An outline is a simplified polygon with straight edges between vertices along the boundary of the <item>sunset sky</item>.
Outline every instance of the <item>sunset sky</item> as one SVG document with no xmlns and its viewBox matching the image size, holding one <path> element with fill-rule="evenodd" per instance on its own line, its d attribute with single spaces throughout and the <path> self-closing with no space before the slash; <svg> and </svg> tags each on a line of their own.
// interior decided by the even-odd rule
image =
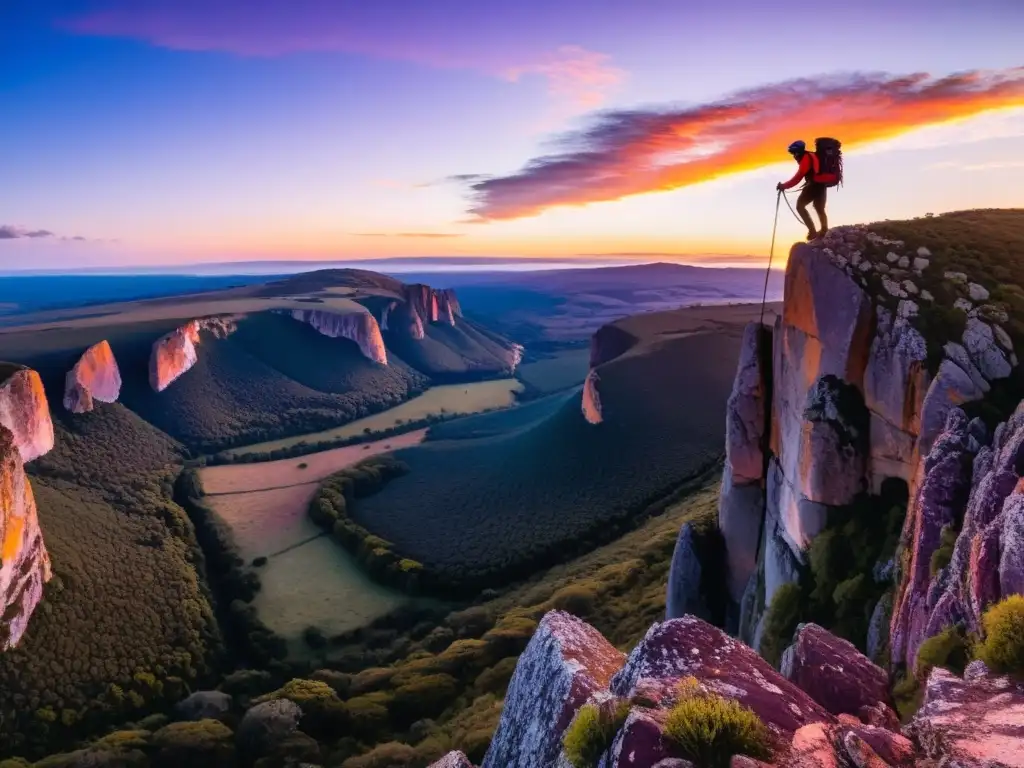
<svg viewBox="0 0 1024 768">
<path fill-rule="evenodd" d="M 705 254 L 731 255 L 738 264 L 766 258 L 777 183 L 796 169 L 784 150 L 791 140 L 829 134 L 844 141 L 847 184 L 829 197 L 833 225 L 977 207 L 1024 207 L 1024 3 L 1019 0 L 860 0 L 841 3 L 737 0 L 5 0 L 0 9 L 0 271 L 274 259 L 359 259 L 392 256 L 498 256 L 605 257 L 700 262 Z M 779 238 L 788 242 L 801 230 L 784 209 Z"/>
</svg>

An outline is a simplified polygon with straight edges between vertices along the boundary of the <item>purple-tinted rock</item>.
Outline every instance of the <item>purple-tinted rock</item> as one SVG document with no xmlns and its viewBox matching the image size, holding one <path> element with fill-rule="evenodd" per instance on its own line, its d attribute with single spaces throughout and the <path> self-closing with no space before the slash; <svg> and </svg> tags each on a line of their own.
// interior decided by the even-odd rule
<svg viewBox="0 0 1024 768">
<path fill-rule="evenodd" d="M 666 710 L 651 711 L 633 710 L 614 740 L 607 759 L 601 762 L 600 768 L 632 768 L 640 766 L 654 766 L 673 758 L 669 744 L 663 735 L 663 724 Z"/>
<path fill-rule="evenodd" d="M 447 754 L 439 760 L 429 766 L 429 768 L 474 768 L 472 764 L 463 752 L 458 751 L 454 751 Z"/>
<path fill-rule="evenodd" d="M 702 615 L 707 611 L 701 593 L 701 581 L 702 571 L 693 524 L 687 521 L 681 528 L 678 536 L 671 563 L 666 591 L 666 619 L 680 618 L 687 614 Z"/>
<path fill-rule="evenodd" d="M 834 715 L 845 714 L 857 715 L 862 707 L 889 701 L 889 686 L 887 674 L 857 650 L 853 644 L 832 634 L 816 624 L 801 624 L 796 633 L 793 644 L 785 651 L 781 667 L 784 676 L 808 694 L 819 704 Z"/>
<path fill-rule="evenodd" d="M 560 611 L 552 611 L 545 615 L 527 647 L 519 659 L 507 692 L 501 718 L 483 763 L 483 768 L 528 768 L 553 764 L 560 752 L 562 735 L 577 711 L 593 694 L 606 690 L 613 674 L 621 667 L 624 657 L 593 628 L 571 615 Z"/>
<path fill-rule="evenodd" d="M 969 682 L 956 677 L 944 669 L 937 667 L 932 670 L 926 685 L 923 704 L 908 727 L 908 732 L 927 757 L 941 760 L 940 764 L 965 768 L 1024 768 L 1024 687 L 1004 677 L 980 676 Z"/>
<path fill-rule="evenodd" d="M 936 376 L 928 387 L 922 407 L 921 430 L 918 445 L 918 453 L 923 456 L 929 453 L 935 440 L 943 430 L 950 410 L 965 403 L 982 399 L 986 393 L 975 384 L 967 373 L 950 360 L 943 360 Z"/>
<path fill-rule="evenodd" d="M 745 483 L 763 481 L 764 471 L 765 404 L 766 392 L 765 373 L 762 369 L 763 347 L 770 343 L 770 335 L 760 323 L 751 322 L 745 327 L 737 370 L 726 411 L 726 460 L 731 469 L 734 481 Z"/>
<path fill-rule="evenodd" d="M 585 379 L 581 397 L 581 411 L 588 424 L 600 424 L 603 420 L 603 415 L 599 387 L 600 375 L 596 369 L 591 369 Z"/>
<path fill-rule="evenodd" d="M 683 678 L 694 677 L 711 693 L 736 700 L 756 713 L 770 730 L 777 747 L 784 747 L 797 729 L 811 722 L 833 722 L 834 718 L 805 693 L 783 677 L 749 647 L 702 620 L 690 616 L 653 625 L 645 637 L 634 649 L 622 670 L 614 676 L 611 686 L 612 693 L 626 699 L 646 686 L 672 690 Z"/>
<path fill-rule="evenodd" d="M 991 325 L 972 317 L 967 320 L 966 327 L 963 336 L 963 345 L 975 366 L 987 380 L 991 381 L 1009 376 L 1012 367 L 1005 354 L 995 340 Z"/>
<path fill-rule="evenodd" d="M 1006 499 L 1000 519 L 998 580 L 999 578 L 999 596 L 1004 597 L 1014 594 L 1024 594 L 1024 487 Z"/>
<path fill-rule="evenodd" d="M 727 463 L 723 469 L 718 512 L 718 522 L 726 547 L 728 585 L 731 597 L 738 604 L 741 600 L 746 586 L 756 569 L 758 539 L 765 511 L 765 497 L 761 483 L 735 483 L 730 468 Z"/>
<path fill-rule="evenodd" d="M 925 632 L 931 611 L 927 599 L 931 580 L 930 563 L 932 553 L 938 548 L 942 527 L 958 519 L 966 503 L 970 487 L 970 470 L 971 454 L 967 445 L 968 420 L 960 409 L 954 408 L 948 414 L 946 428 L 936 440 L 921 469 L 920 484 L 910 501 L 901 539 L 902 547 L 909 557 L 909 563 L 903 572 L 890 626 L 891 651 L 893 660 L 913 669 L 918 647 L 926 637 Z"/>
</svg>

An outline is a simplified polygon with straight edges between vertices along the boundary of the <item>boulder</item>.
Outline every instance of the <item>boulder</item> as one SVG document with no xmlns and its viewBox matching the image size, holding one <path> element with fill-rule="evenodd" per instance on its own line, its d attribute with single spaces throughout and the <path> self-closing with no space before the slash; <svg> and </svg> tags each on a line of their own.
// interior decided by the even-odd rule
<svg viewBox="0 0 1024 768">
<path fill-rule="evenodd" d="M 111 403 L 118 399 L 122 382 L 119 370 L 108 342 L 104 340 L 86 350 L 73 368 L 66 376 L 63 405 L 66 409 L 74 413 L 83 413 L 93 410 L 95 401 Z"/>
<path fill-rule="evenodd" d="M 273 699 L 254 706 L 247 711 L 239 724 L 236 735 L 239 748 L 250 756 L 261 756 L 271 751 L 278 744 L 297 730 L 302 711 L 298 705 L 287 699 Z"/>
<path fill-rule="evenodd" d="M 600 375 L 596 369 L 591 369 L 585 379 L 581 395 L 581 411 L 586 421 L 591 424 L 600 424 L 603 420 L 602 407 L 598 385 L 600 380 Z"/>
<path fill-rule="evenodd" d="M 176 710 L 183 719 L 194 721 L 209 719 L 220 719 L 231 710 L 234 701 L 230 695 L 221 691 L 210 690 L 212 691 L 197 691 L 176 705 Z"/>
<path fill-rule="evenodd" d="M 987 301 L 990 296 L 990 292 L 986 288 L 979 284 L 972 282 L 968 284 L 968 293 L 972 301 L 979 302 Z"/>
<path fill-rule="evenodd" d="M 940 764 L 962 768 L 1024 768 L 1024 687 L 1004 677 L 995 677 L 976 667 L 971 680 L 962 680 L 943 668 L 935 667 L 926 682 L 923 704 L 908 727 L 909 734 L 919 745 L 925 756 L 938 760 Z"/>
<path fill-rule="evenodd" d="M 702 566 L 698 551 L 697 537 L 692 522 L 686 522 L 680 529 L 670 567 L 666 596 L 666 619 L 680 618 L 686 614 L 706 615 L 707 611 L 701 591 Z"/>
<path fill-rule="evenodd" d="M 560 753 L 562 735 L 579 708 L 596 693 L 606 691 L 613 674 L 621 667 L 624 657 L 594 629 L 572 615 L 553 610 L 544 616 L 528 646 L 520 656 L 506 694 L 502 715 L 483 762 L 483 768 L 527 768 L 552 764 Z"/>
<path fill-rule="evenodd" d="M 380 328 L 375 318 L 367 311 L 355 311 L 346 313 L 311 310 L 296 309 L 289 312 L 290 316 L 297 321 L 306 323 L 323 335 L 333 338 L 345 338 L 355 342 L 364 356 L 372 361 L 383 365 L 387 365 L 387 354 Z"/>
<path fill-rule="evenodd" d="M 969 421 L 960 408 L 952 408 L 948 414 L 945 430 L 938 437 L 922 464 L 919 484 L 910 501 L 901 538 L 901 546 L 910 558 L 903 574 L 890 625 L 891 651 L 894 662 L 906 664 L 909 669 L 913 669 L 918 647 L 926 637 L 926 627 L 934 606 L 928 603 L 931 555 L 939 545 L 941 528 L 957 520 L 967 501 L 971 483 L 971 464 L 973 457 L 969 448 Z"/>
<path fill-rule="evenodd" d="M 967 350 L 961 345 L 953 341 L 945 343 L 944 347 L 945 357 L 956 364 L 959 367 L 969 376 L 973 384 L 982 392 L 987 393 L 991 388 L 988 382 L 971 360 Z"/>
<path fill-rule="evenodd" d="M 474 768 L 472 764 L 463 752 L 457 751 L 452 751 L 447 754 L 437 761 L 431 764 L 428 768 Z"/>
<path fill-rule="evenodd" d="M 921 429 L 918 445 L 918 454 L 924 456 L 931 450 L 933 443 L 942 431 L 951 410 L 965 403 L 982 399 L 986 393 L 971 380 L 969 375 L 953 362 L 947 359 L 942 361 L 937 374 L 929 386 L 924 399 L 921 416 Z"/>
<path fill-rule="evenodd" d="M 963 345 L 972 361 L 984 377 L 990 381 L 1006 377 L 1010 374 L 1012 367 L 1005 354 L 995 340 L 993 331 L 990 325 L 976 318 L 969 318 L 963 336 Z"/>
<path fill-rule="evenodd" d="M 661 691 L 663 699 L 670 699 L 680 680 L 693 676 L 709 693 L 735 699 L 755 712 L 770 730 L 776 749 L 785 748 L 796 731 L 805 725 L 816 722 L 832 723 L 835 719 L 804 692 L 783 677 L 749 647 L 696 617 L 688 616 L 654 625 L 631 653 L 625 665 L 613 678 L 610 691 L 621 698 L 630 698 L 639 693 L 650 699 L 655 691 Z"/>
<path fill-rule="evenodd" d="M 41 379 L 36 371 L 21 366 L 0 362 L 0 426 L 8 430 L 23 462 L 29 462 L 50 451 L 54 444 L 54 430 L 45 391 Z"/>
<path fill-rule="evenodd" d="M 802 624 L 798 628 L 792 645 L 784 652 L 781 667 L 782 675 L 805 691 L 818 703 L 833 715 L 847 714 L 858 715 L 862 707 L 870 706 L 889 701 L 888 674 L 862 654 L 848 641 L 837 637 L 815 624 Z"/>
<path fill-rule="evenodd" d="M 630 714 L 615 738 L 607 757 L 601 761 L 599 768 L 634 768 L 634 766 L 647 766 L 663 768 L 694 768 L 690 762 L 672 756 L 670 746 L 663 734 L 663 725 L 665 710 L 646 710 L 634 709 Z"/>
<path fill-rule="evenodd" d="M 0 426 L 0 651 L 8 650 L 19 643 L 27 628 L 31 617 L 43 594 L 43 586 L 51 577 L 50 560 L 43 538 L 32 488 L 24 471 L 22 455 L 12 433 L 5 426 Z"/>
</svg>

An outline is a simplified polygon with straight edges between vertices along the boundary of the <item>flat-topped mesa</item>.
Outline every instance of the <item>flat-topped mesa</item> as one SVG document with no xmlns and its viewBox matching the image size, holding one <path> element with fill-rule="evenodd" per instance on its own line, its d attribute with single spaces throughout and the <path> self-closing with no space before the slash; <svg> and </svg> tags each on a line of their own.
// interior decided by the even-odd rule
<svg viewBox="0 0 1024 768">
<path fill-rule="evenodd" d="M 345 338 L 355 342 L 364 356 L 372 361 L 387 366 L 387 354 L 380 326 L 375 318 L 367 311 L 341 313 L 319 310 L 292 309 L 289 314 L 294 319 L 308 324 L 320 333 L 331 338 Z"/>
<path fill-rule="evenodd" d="M 54 429 L 42 380 L 36 371 L 18 365 L 0 362 L 0 425 L 10 432 L 23 462 L 28 462 L 50 451 L 54 444 Z"/>
<path fill-rule="evenodd" d="M 110 403 L 116 402 L 119 396 L 122 382 L 118 366 L 108 342 L 104 340 L 88 348 L 66 377 L 63 404 L 66 409 L 74 413 L 85 413 L 93 410 L 95 401 Z"/>
<path fill-rule="evenodd" d="M 193 320 L 158 339 L 153 345 L 150 359 L 149 378 L 151 387 L 157 392 L 161 392 L 195 365 L 198 360 L 198 354 L 196 347 L 201 341 L 201 331 L 206 331 L 218 338 L 225 338 L 236 330 L 235 318 L 229 316 L 201 318 Z"/>
</svg>

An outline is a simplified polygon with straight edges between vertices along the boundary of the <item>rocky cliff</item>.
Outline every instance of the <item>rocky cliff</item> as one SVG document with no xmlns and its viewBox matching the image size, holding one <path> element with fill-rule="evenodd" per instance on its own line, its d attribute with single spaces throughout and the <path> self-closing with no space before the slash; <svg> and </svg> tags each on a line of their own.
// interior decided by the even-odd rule
<svg viewBox="0 0 1024 768">
<path fill-rule="evenodd" d="M 972 483 L 973 455 L 986 439 L 980 420 L 970 424 L 956 406 L 983 398 L 995 381 L 1008 376 L 1017 363 L 1010 338 L 998 321 L 1007 319 L 999 306 L 971 303 L 982 295 L 965 279 L 952 281 L 955 306 L 947 308 L 921 285 L 934 283 L 928 251 L 853 227 L 834 230 L 821 242 L 793 246 L 787 267 L 783 313 L 772 328 L 748 327 L 727 416 L 726 459 L 718 520 L 728 550 L 728 579 L 741 638 L 759 648 L 765 614 L 782 584 L 798 582 L 809 569 L 808 554 L 812 542 L 834 520 L 850 514 L 855 504 L 882 505 L 883 489 L 903 486 L 910 500 L 903 540 L 909 569 L 879 561 L 874 573 L 881 581 L 898 581 L 893 633 L 903 648 L 907 625 L 920 626 L 930 580 L 929 563 L 943 525 L 961 521 Z M 946 327 L 930 320 L 955 307 L 967 313 L 961 336 L 942 339 Z M 921 626 L 907 648 L 915 649 L 928 630 Z M 922 524 L 923 508 L 934 511 L 935 521 Z M 960 437 L 940 439 L 952 427 Z M 930 470 L 942 480 L 924 481 Z M 960 414 L 948 425 L 951 412 Z M 910 663 L 913 652 L 902 655 Z"/>
<path fill-rule="evenodd" d="M 337 313 L 320 310 L 290 310 L 289 315 L 300 322 L 307 323 L 323 335 L 334 338 L 346 338 L 355 342 L 364 356 L 370 360 L 383 365 L 387 365 L 387 355 L 380 327 L 376 319 L 368 312 Z"/>
<path fill-rule="evenodd" d="M 48 406 L 40 378 L 35 371 L 0 363 L 0 378 L 7 376 L 0 384 L 0 652 L 17 645 L 26 629 L 31 615 L 42 596 L 43 584 L 51 578 L 50 563 L 39 522 L 32 489 L 24 470 L 24 463 L 43 455 L 53 447 L 54 434 Z"/>
<path fill-rule="evenodd" d="M 201 332 L 206 331 L 218 338 L 225 338 L 236 329 L 234 317 L 207 317 L 193 320 L 158 339 L 152 346 L 149 368 L 149 376 L 150 384 L 155 391 L 161 392 L 195 365 L 198 359 L 197 347 L 201 342 Z"/>
<path fill-rule="evenodd" d="M 945 765 L 973 768 L 989 766 L 1024 766 L 1024 685 L 991 674 L 980 662 L 973 663 L 962 680 L 939 668 L 928 679 L 922 708 L 903 732 L 890 704 L 885 673 L 847 642 L 814 625 L 801 626 L 787 654 L 782 674 L 745 645 L 692 615 L 655 624 L 626 658 L 589 625 L 563 612 L 547 613 L 519 660 L 508 690 L 500 722 L 482 765 L 486 768 L 572 768 L 561 743 L 585 704 L 620 715 L 606 734 L 591 742 L 598 752 L 592 764 L 600 768 L 700 768 L 687 743 L 676 738 L 666 725 L 676 707 L 691 700 L 734 701 L 754 713 L 764 729 L 756 756 L 717 754 L 715 764 L 739 768 L 842 768 L 906 768 Z M 471 766 L 464 755 L 455 751 L 432 767 Z"/>
<path fill-rule="evenodd" d="M 614 324 L 608 324 L 598 329 L 590 338 L 589 371 L 584 383 L 581 399 L 581 411 L 588 423 L 595 424 L 603 423 L 602 403 L 600 393 L 600 366 L 621 356 L 634 347 L 639 341 L 636 337 Z"/>
<path fill-rule="evenodd" d="M 426 325 L 432 323 L 443 323 L 455 327 L 457 317 L 462 317 L 461 306 L 453 289 L 435 289 L 425 284 L 416 283 L 403 286 L 403 301 L 391 301 L 382 311 L 380 325 L 382 330 L 397 332 L 407 335 L 414 339 L 424 339 Z"/>
<path fill-rule="evenodd" d="M 9 431 L 23 461 L 28 462 L 50 451 L 54 443 L 54 430 L 42 381 L 36 371 L 13 364 L 0 363 L 0 425 Z"/>
<path fill-rule="evenodd" d="M 95 401 L 110 403 L 115 402 L 120 394 L 121 378 L 117 364 L 108 342 L 104 340 L 86 350 L 74 367 L 66 376 L 63 404 L 66 409 L 74 413 L 81 413 L 93 411 Z"/>
</svg>

